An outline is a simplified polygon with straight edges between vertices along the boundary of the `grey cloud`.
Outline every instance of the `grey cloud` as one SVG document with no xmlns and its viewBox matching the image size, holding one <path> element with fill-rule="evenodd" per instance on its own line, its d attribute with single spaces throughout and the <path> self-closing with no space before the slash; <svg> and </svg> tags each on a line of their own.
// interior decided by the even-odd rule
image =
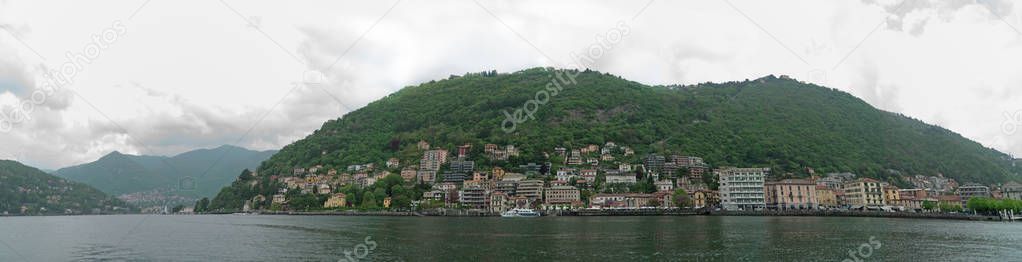
<svg viewBox="0 0 1022 262">
<path fill-rule="evenodd" d="M 925 30 L 925 26 L 932 20 L 928 17 L 920 18 L 920 21 L 912 21 L 912 23 L 906 23 L 906 20 L 909 15 L 916 12 L 935 12 L 939 20 L 946 21 L 951 19 L 955 12 L 963 8 L 971 6 L 979 6 L 985 8 L 990 14 L 989 19 L 1002 19 L 1012 14 L 1014 3 L 1009 0 L 905 0 L 888 3 L 881 3 L 876 0 L 863 0 L 864 3 L 882 7 L 889 14 L 886 25 L 888 29 L 892 30 L 909 32 L 912 36 L 920 36 Z"/>
</svg>

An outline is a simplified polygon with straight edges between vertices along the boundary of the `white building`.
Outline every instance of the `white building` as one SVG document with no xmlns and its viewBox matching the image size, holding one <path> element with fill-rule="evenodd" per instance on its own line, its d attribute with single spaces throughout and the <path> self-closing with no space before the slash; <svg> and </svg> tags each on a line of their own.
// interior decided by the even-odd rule
<svg viewBox="0 0 1022 262">
<path fill-rule="evenodd" d="M 766 176 L 769 172 L 769 168 L 742 168 L 726 167 L 715 171 L 719 179 L 719 188 L 721 204 L 727 210 L 752 210 L 765 208 L 764 185 Z"/>
<path fill-rule="evenodd" d="M 631 184 L 635 184 L 637 181 L 635 175 L 630 173 L 608 173 L 605 177 L 607 184 L 614 184 L 618 183 Z"/>
</svg>

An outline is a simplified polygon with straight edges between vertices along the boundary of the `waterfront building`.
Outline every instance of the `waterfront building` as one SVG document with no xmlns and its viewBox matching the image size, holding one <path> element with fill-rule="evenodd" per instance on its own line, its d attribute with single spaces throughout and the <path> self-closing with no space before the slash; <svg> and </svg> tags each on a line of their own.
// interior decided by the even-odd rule
<svg viewBox="0 0 1022 262">
<path fill-rule="evenodd" d="M 335 208 L 342 207 L 346 206 L 346 195 L 343 193 L 336 193 L 329 197 L 328 200 L 325 202 L 324 207 L 327 208 Z"/>
<path fill-rule="evenodd" d="M 693 207 L 696 208 L 710 207 L 715 206 L 719 204 L 719 193 L 716 191 L 702 189 L 688 193 L 691 195 Z"/>
<path fill-rule="evenodd" d="M 837 198 L 836 190 L 823 185 L 818 184 L 815 186 L 816 190 L 817 199 L 820 207 L 834 208 L 839 206 L 839 202 Z"/>
<path fill-rule="evenodd" d="M 964 207 L 962 199 L 962 197 L 958 195 L 941 195 L 937 197 L 937 201 L 938 200 L 940 205 L 946 206 L 950 206 L 958 208 L 960 208 Z"/>
<path fill-rule="evenodd" d="M 765 178 L 771 169 L 767 168 L 743 168 L 725 167 L 714 171 L 719 179 L 719 184 L 721 203 L 724 208 L 728 210 L 752 210 L 765 208 L 765 197 L 764 188 Z"/>
<path fill-rule="evenodd" d="M 504 193 L 505 194 L 509 196 L 515 196 L 516 194 L 516 190 L 517 182 L 515 181 L 497 181 L 495 184 L 495 191 Z"/>
<path fill-rule="evenodd" d="M 818 209 L 819 203 L 816 192 L 816 184 L 808 180 L 802 179 L 784 179 L 786 180 L 766 182 L 764 190 L 766 207 L 772 209 L 784 210 L 793 209 Z"/>
<path fill-rule="evenodd" d="M 634 209 L 646 206 L 651 206 L 654 202 L 655 196 L 652 194 L 626 193 L 624 194 L 599 194 L 593 195 L 590 199 L 590 206 L 593 208 L 603 209 L 607 208 L 614 209 Z"/>
<path fill-rule="evenodd" d="M 543 180 L 523 180 L 518 182 L 515 192 L 516 196 L 522 196 L 527 198 L 531 202 L 542 199 L 542 192 L 544 184 Z"/>
<path fill-rule="evenodd" d="M 1006 183 L 1002 186 L 1002 190 L 1003 198 L 1005 199 L 1022 200 L 1022 185 L 1016 182 L 1013 181 Z"/>
<path fill-rule="evenodd" d="M 472 209 L 479 209 L 488 210 L 489 205 L 491 201 L 487 198 L 488 192 L 484 188 L 477 186 L 473 186 L 469 187 L 466 187 L 459 191 L 459 203 L 468 207 Z"/>
<path fill-rule="evenodd" d="M 900 189 L 896 186 L 888 184 L 881 184 L 884 192 L 885 203 L 888 205 L 897 206 L 904 206 L 901 202 L 900 193 Z"/>
<path fill-rule="evenodd" d="M 544 199 L 545 197 L 544 205 L 546 209 L 564 209 L 581 206 L 580 195 L 579 189 L 571 186 L 555 186 L 544 189 Z"/>
<path fill-rule="evenodd" d="M 968 200 L 974 197 L 984 197 L 988 198 L 991 197 L 991 192 L 989 187 L 983 185 L 972 183 L 968 183 L 961 186 L 957 189 L 957 195 L 961 197 L 962 204 L 964 207 Z"/>
<path fill-rule="evenodd" d="M 495 191 L 490 194 L 489 212 L 494 213 L 500 214 L 505 212 L 509 210 L 513 207 L 513 202 L 508 194 L 499 191 Z"/>
<path fill-rule="evenodd" d="M 852 208 L 860 208 L 870 206 L 882 206 L 886 204 L 882 187 L 880 182 L 876 180 L 868 178 L 862 178 L 847 182 L 846 181 L 843 185 L 844 196 L 847 204 L 852 206 Z"/>
</svg>

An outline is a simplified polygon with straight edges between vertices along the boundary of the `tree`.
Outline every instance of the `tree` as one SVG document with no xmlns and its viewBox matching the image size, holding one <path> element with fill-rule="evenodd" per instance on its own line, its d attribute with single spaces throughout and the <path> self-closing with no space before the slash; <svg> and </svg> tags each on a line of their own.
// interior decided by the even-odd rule
<svg viewBox="0 0 1022 262">
<path fill-rule="evenodd" d="M 377 202 L 376 201 L 376 197 L 374 193 L 367 191 L 363 193 L 362 202 L 359 208 L 366 209 L 374 209 L 378 208 Z"/>
<path fill-rule="evenodd" d="M 922 204 L 923 209 L 928 210 L 933 210 L 937 207 L 935 202 L 934 201 L 930 201 L 926 200 L 928 201 L 923 201 Z"/>
<path fill-rule="evenodd" d="M 200 200 L 196 202 L 194 209 L 193 207 L 193 212 L 197 213 L 206 212 L 208 211 L 208 209 L 210 201 L 208 198 L 205 197 Z"/>
<path fill-rule="evenodd" d="M 692 202 L 686 191 L 683 189 L 676 189 L 672 196 L 674 201 L 674 204 L 678 207 L 687 207 L 691 206 Z"/>
</svg>

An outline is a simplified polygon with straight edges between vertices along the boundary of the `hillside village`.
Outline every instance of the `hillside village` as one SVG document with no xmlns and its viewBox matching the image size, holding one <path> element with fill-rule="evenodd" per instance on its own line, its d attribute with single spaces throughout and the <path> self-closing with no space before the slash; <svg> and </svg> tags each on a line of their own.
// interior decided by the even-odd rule
<svg viewBox="0 0 1022 262">
<path fill-rule="evenodd" d="M 904 178 L 912 185 L 908 188 L 900 188 L 889 183 L 848 173 L 833 173 L 818 175 L 808 167 L 808 178 L 792 178 L 791 174 L 772 174 L 770 168 L 754 167 L 712 167 L 697 156 L 647 154 L 639 156 L 630 147 L 609 142 L 602 145 L 592 144 L 576 148 L 557 147 L 541 154 L 550 162 L 508 166 L 509 161 L 523 154 L 515 145 L 482 144 L 482 150 L 473 150 L 474 145 L 466 144 L 451 149 L 433 147 L 425 140 L 414 144 L 419 159 L 411 163 L 392 157 L 385 162 L 350 165 L 340 170 L 323 166 L 295 167 L 290 174 L 273 175 L 268 178 L 279 186 L 275 195 L 260 194 L 245 201 L 243 211 L 266 210 L 327 210 L 346 209 L 405 210 L 435 208 L 465 209 L 488 213 L 500 213 L 513 208 L 529 208 L 547 210 L 675 208 L 720 208 L 726 210 L 805 210 L 826 209 L 908 211 L 961 211 L 972 197 L 1022 200 L 1022 185 L 1012 182 L 1000 185 L 961 184 L 950 177 L 918 175 Z M 469 159 L 474 151 L 493 166 L 484 167 Z"/>
</svg>

